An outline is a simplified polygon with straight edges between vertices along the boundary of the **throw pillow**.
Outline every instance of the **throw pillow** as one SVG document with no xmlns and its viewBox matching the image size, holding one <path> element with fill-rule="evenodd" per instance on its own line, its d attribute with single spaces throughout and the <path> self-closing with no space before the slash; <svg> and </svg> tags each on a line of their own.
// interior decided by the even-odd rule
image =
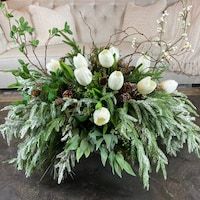
<svg viewBox="0 0 200 200">
<path fill-rule="evenodd" d="M 144 34 L 148 37 L 150 38 L 154 37 L 157 32 L 157 19 L 159 19 L 161 17 L 162 11 L 166 8 L 167 4 L 166 0 L 160 0 L 153 4 L 145 7 L 134 5 L 136 4 L 131 2 L 127 4 L 127 7 L 125 13 L 124 20 L 122 28 L 123 31 L 129 27 L 133 27 L 137 29 L 140 32 Z M 135 29 L 131 28 L 127 30 L 129 34 L 135 33 Z M 132 41 L 133 37 L 136 37 L 137 39 L 137 36 L 134 36 L 126 38 L 126 41 Z"/>
<path fill-rule="evenodd" d="M 54 4 L 54 0 L 33 0 L 33 4 L 37 3 L 36 4 L 38 3 L 41 7 L 42 6 L 48 8 L 53 8 Z"/>
<path fill-rule="evenodd" d="M 28 20 L 29 25 L 32 26 L 33 26 L 31 20 L 29 13 L 24 9 L 18 10 L 14 10 L 10 9 L 7 7 L 7 8 L 8 12 L 13 12 L 11 13 L 15 16 L 12 18 L 11 19 L 11 23 L 12 25 L 16 24 L 15 20 L 21 18 L 19 17 L 24 17 L 27 22 Z M 6 39 L 10 42 L 13 40 L 10 37 L 10 28 L 8 20 L 3 14 L 4 13 L 0 12 L 0 22 L 2 29 L 4 32 Z M 31 40 L 31 35 L 29 35 L 28 37 L 27 35 L 27 40 Z M 7 5 L 6 3 L 6 7 Z"/>
<path fill-rule="evenodd" d="M 6 51 L 7 47 L 7 41 L 5 37 L 4 33 L 1 28 L 0 26 L 0 54 Z"/>
<path fill-rule="evenodd" d="M 75 24 L 70 10 L 70 6 L 66 4 L 66 5 L 58 7 L 54 9 L 50 9 L 45 7 L 43 7 L 36 5 L 31 5 L 29 6 L 29 10 L 32 16 L 33 23 L 36 30 L 37 39 L 40 41 L 40 45 L 44 45 L 46 42 L 49 36 L 49 29 L 51 29 L 54 27 L 59 28 L 63 28 L 66 21 L 70 26 L 73 33 L 73 37 L 76 39 L 77 38 L 75 28 Z M 55 44 L 62 43 L 62 39 L 56 37 L 51 40 L 50 44 Z"/>
<path fill-rule="evenodd" d="M 33 0 L 7 0 L 6 2 L 9 9 L 17 10 L 22 9 L 23 9 L 28 6 L 32 4 L 33 2 Z"/>
</svg>

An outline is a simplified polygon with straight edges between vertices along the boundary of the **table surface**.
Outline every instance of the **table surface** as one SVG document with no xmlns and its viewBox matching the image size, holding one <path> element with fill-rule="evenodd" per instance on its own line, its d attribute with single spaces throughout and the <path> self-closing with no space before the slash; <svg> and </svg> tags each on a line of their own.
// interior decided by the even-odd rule
<svg viewBox="0 0 200 200">
<path fill-rule="evenodd" d="M 187 148 L 183 149 L 176 158 L 169 158 L 169 164 L 167 167 L 168 175 L 168 179 L 165 181 L 160 174 L 156 174 L 152 171 L 150 183 L 150 191 L 144 190 L 141 182 L 138 178 L 127 175 L 124 175 L 122 179 L 118 178 L 117 176 L 113 176 L 109 167 L 103 168 L 99 159 L 96 155 L 86 160 L 82 160 L 75 171 L 75 175 L 73 179 L 68 180 L 67 182 L 60 185 L 48 178 L 47 177 L 40 182 L 41 175 L 37 174 L 30 178 L 26 179 L 23 173 L 16 170 L 14 167 L 7 164 L 3 164 L 2 162 L 14 156 L 16 151 L 16 147 L 8 147 L 4 140 L 0 137 L 0 200 L 123 200 L 192 200 L 200 200 L 200 160 L 195 155 L 187 153 Z M 200 111 L 200 96 L 191 96 L 190 98 L 198 108 Z M 6 113 L 1 113 L 0 118 L 0 124 L 1 124 Z M 4 103 L 0 103 L 0 108 L 6 104 Z M 200 124 L 200 119 L 197 119 L 197 123 Z"/>
</svg>

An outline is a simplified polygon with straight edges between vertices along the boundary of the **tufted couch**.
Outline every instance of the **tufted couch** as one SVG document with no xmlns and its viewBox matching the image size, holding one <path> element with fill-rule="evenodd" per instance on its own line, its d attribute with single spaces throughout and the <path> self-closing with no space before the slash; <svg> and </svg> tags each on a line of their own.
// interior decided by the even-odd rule
<svg viewBox="0 0 200 200">
<path fill-rule="evenodd" d="M 89 24 L 92 30 L 92 34 L 96 43 L 100 45 L 104 43 L 109 39 L 110 35 L 121 29 L 123 24 L 124 17 L 126 13 L 127 5 L 132 0 L 47 0 L 21 0 L 16 3 L 16 0 L 8 0 L 8 6 L 13 9 L 20 9 L 33 3 L 37 2 L 43 6 L 50 8 L 66 4 L 67 3 L 69 4 L 75 21 L 76 27 L 77 36 L 81 46 L 86 45 L 86 51 L 90 49 L 91 45 L 91 40 L 88 28 L 85 23 Z M 18 67 L 17 61 L 21 56 L 18 50 L 15 46 L 11 45 L 5 41 L 5 45 L 7 45 L 6 50 L 0 54 L 0 70 L 9 69 L 13 69 Z M 165 78 L 172 78 L 177 80 L 181 83 L 185 84 L 200 83 L 200 76 L 195 75 L 195 76 L 179 73 L 174 72 L 170 72 L 166 74 Z M 58 58 L 64 55 L 70 49 L 64 44 L 54 44 L 49 47 L 48 54 L 48 61 L 52 58 Z M 0 72 L 0 88 L 6 88 L 10 83 L 14 81 L 12 76 L 8 73 L 4 73 Z M 120 44 L 121 54 L 125 54 L 131 51 L 131 41 L 127 41 Z M 44 46 L 39 46 L 36 52 L 42 62 L 44 54 Z M 138 8 L 142 6 L 147 7 L 152 3 L 156 2 L 152 0 L 147 1 L 145 0 L 140 1 L 136 0 L 137 2 L 141 3 Z M 0 38 L 3 36 L 3 32 L 0 33 Z M 4 43 L 3 39 L 1 39 L 1 43 Z M 138 20 L 136 19 L 129 19 L 132 20 Z M 175 2 L 171 0 L 170 2 Z M 160 9 L 160 14 L 162 11 Z"/>
</svg>

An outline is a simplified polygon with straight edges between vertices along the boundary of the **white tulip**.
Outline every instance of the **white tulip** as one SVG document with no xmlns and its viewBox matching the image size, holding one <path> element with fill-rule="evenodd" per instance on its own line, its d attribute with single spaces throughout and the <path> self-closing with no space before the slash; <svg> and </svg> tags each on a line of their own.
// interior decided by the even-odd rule
<svg viewBox="0 0 200 200">
<path fill-rule="evenodd" d="M 139 66 L 141 67 L 139 69 L 139 71 L 145 73 L 149 71 L 151 64 L 151 58 L 149 56 L 145 55 L 141 56 L 138 60 L 136 64 L 136 67 L 140 67 Z M 141 64 L 143 65 L 141 66 L 140 66 Z"/>
<path fill-rule="evenodd" d="M 124 83 L 124 77 L 121 71 L 115 71 L 111 73 L 108 80 L 108 85 L 110 89 L 115 90 L 120 90 L 122 87 Z"/>
<path fill-rule="evenodd" d="M 109 50 L 115 58 L 116 61 L 118 61 L 120 56 L 119 49 L 115 47 L 110 47 Z"/>
<path fill-rule="evenodd" d="M 101 126 L 104 125 L 108 123 L 110 119 L 110 113 L 108 109 L 104 107 L 103 107 L 99 109 L 94 111 L 93 116 L 94 122 L 97 126 Z"/>
<path fill-rule="evenodd" d="M 49 63 L 48 62 L 46 66 L 48 73 L 53 72 L 55 72 L 62 67 L 60 67 L 60 62 L 57 60 L 51 59 Z"/>
<path fill-rule="evenodd" d="M 92 74 L 90 70 L 86 67 L 82 67 L 75 69 L 74 72 L 75 77 L 79 84 L 83 86 L 86 86 L 90 84 L 92 80 Z"/>
<path fill-rule="evenodd" d="M 167 80 L 162 82 L 161 82 L 159 86 L 160 86 L 160 88 L 168 93 L 172 93 L 177 89 L 178 85 L 178 83 L 174 80 Z"/>
<path fill-rule="evenodd" d="M 137 88 L 139 93 L 143 95 L 145 95 L 149 94 L 154 91 L 157 85 L 156 82 L 152 81 L 150 76 L 146 77 L 141 80 L 137 83 Z"/>
<path fill-rule="evenodd" d="M 104 67 L 106 68 L 110 68 L 114 63 L 114 58 L 112 53 L 110 53 L 112 52 L 106 49 L 104 49 L 104 50 L 100 52 L 98 56 L 100 64 Z"/>
<path fill-rule="evenodd" d="M 75 55 L 73 58 L 73 63 L 76 68 L 87 67 L 88 67 L 88 61 L 82 54 L 78 53 L 76 57 Z"/>
</svg>

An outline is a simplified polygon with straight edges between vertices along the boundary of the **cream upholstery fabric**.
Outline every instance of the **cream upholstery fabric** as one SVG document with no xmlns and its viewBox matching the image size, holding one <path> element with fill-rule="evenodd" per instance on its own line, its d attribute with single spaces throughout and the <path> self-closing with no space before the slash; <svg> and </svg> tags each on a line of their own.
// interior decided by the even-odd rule
<svg viewBox="0 0 200 200">
<path fill-rule="evenodd" d="M 33 26 L 32 23 L 30 16 L 30 14 L 25 10 L 14 10 L 8 9 L 9 12 L 13 12 L 12 13 L 15 17 L 16 18 L 11 18 L 11 22 L 12 24 L 16 24 L 15 19 L 19 19 L 20 17 L 24 17 L 27 22 L 28 20 L 28 23 L 32 26 Z M 10 37 L 10 30 L 9 23 L 5 16 L 4 16 L 2 12 L 0 12 L 0 22 L 2 29 L 4 32 L 7 40 L 11 42 L 12 42 L 12 39 Z M 31 36 L 27 36 L 27 40 L 30 40 L 31 38 Z"/>
<path fill-rule="evenodd" d="M 54 6 L 54 0 L 33 0 L 33 3 L 39 3 L 40 6 L 43 6 L 49 8 L 53 8 Z"/>
<path fill-rule="evenodd" d="M 155 4 L 144 7 L 140 6 L 136 6 L 135 3 L 128 3 L 126 10 L 123 24 L 122 29 L 123 30 L 127 29 L 129 27 L 133 27 L 137 29 L 138 31 L 142 33 L 147 37 L 151 38 L 156 36 L 157 32 L 157 19 L 160 18 L 161 15 L 163 10 L 166 8 L 167 4 L 166 0 L 160 0 L 155 3 Z M 133 29 L 129 29 L 129 34 L 133 34 L 137 32 Z M 134 36 L 133 37 L 129 37 L 125 40 L 128 41 L 132 41 L 132 40 Z M 144 36 L 143 38 L 139 38 L 140 40 L 144 40 Z M 136 35 L 135 37 L 137 38 L 138 36 Z"/>
<path fill-rule="evenodd" d="M 7 41 L 5 37 L 4 33 L 1 28 L 0 26 L 0 54 L 6 51 L 7 47 Z"/>
<path fill-rule="evenodd" d="M 71 29 L 74 34 L 74 38 L 77 38 L 76 33 L 74 21 L 72 16 L 71 13 L 69 5 L 66 4 L 66 5 L 55 8 L 54 10 L 39 6 L 35 5 L 31 5 L 29 6 L 29 10 L 32 16 L 33 23 L 36 30 L 37 38 L 40 42 L 40 45 L 44 45 L 46 42 L 49 36 L 49 29 L 51 29 L 55 27 L 62 29 L 64 28 L 64 25 L 66 21 L 70 25 Z M 55 44 L 62 43 L 62 38 L 54 37 L 50 42 L 50 44 Z"/>
<path fill-rule="evenodd" d="M 191 0 L 190 2 L 193 6 L 193 8 L 190 17 L 191 27 L 190 25 L 189 31 L 188 38 L 191 44 L 192 44 L 192 48 L 194 49 L 194 53 L 189 52 L 189 53 L 179 56 L 178 61 L 179 59 L 180 65 L 180 66 L 176 63 L 172 66 L 171 71 L 182 72 L 193 75 L 200 75 L 200 41 L 199 43 L 200 37 L 200 31 L 199 27 L 200 19 L 200 11 L 199 0 Z M 179 13 L 182 9 L 182 7 L 181 3 L 177 3 L 172 6 L 168 8 L 169 17 L 168 18 L 168 22 L 166 27 L 165 40 L 166 40 L 172 43 L 181 35 L 181 25 L 179 21 L 173 20 L 178 18 Z M 184 45 L 184 43 L 178 44 L 178 49 Z M 172 20 L 173 22 L 173 27 L 172 24 Z"/>
<path fill-rule="evenodd" d="M 6 1 L 9 9 L 11 9 L 18 10 L 23 8 L 23 9 L 28 6 L 32 4 L 33 2 L 33 0 L 8 0 Z"/>
<path fill-rule="evenodd" d="M 109 0 L 109 2 L 106 0 L 97 1 L 89 0 L 75 0 L 70 4 L 72 9 L 72 13 L 74 14 L 76 20 L 77 26 L 77 30 L 79 34 L 79 38 L 81 42 L 86 43 L 92 42 L 91 41 L 90 32 L 88 28 L 87 23 L 91 28 L 93 38 L 96 43 L 100 43 L 108 41 L 110 35 L 115 33 L 121 28 L 123 20 L 123 17 L 126 5 L 127 0 Z"/>
<path fill-rule="evenodd" d="M 135 4 L 138 6 L 147 6 L 152 4 L 160 0 L 135 0 Z M 168 6 L 172 5 L 178 1 L 179 0 L 167 0 L 167 4 Z"/>
<path fill-rule="evenodd" d="M 54 0 L 7 0 L 8 7 L 11 9 L 20 9 L 28 6 L 34 4 L 38 3 L 41 7 L 42 6 L 49 8 L 53 8 L 54 6 Z"/>
</svg>

